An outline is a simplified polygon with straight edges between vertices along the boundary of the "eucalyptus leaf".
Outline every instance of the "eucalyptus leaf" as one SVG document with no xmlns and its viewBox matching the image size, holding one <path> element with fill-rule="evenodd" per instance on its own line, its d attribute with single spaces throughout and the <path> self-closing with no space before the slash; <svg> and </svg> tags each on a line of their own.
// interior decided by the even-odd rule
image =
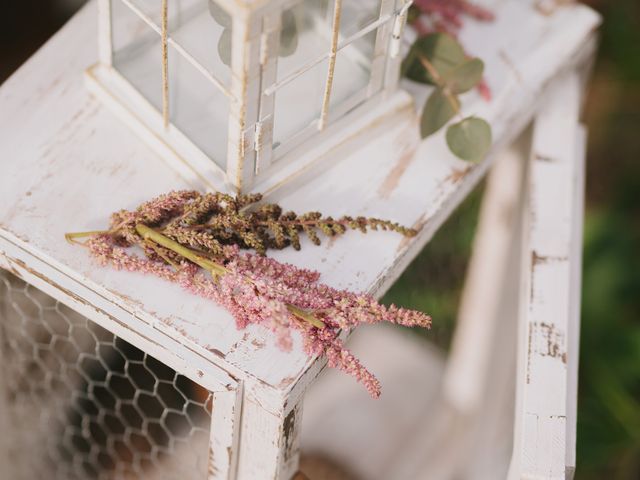
<svg viewBox="0 0 640 480">
<path fill-rule="evenodd" d="M 209 11 L 214 20 L 221 26 L 225 28 L 231 28 L 232 24 L 231 16 L 220 6 L 213 0 L 209 0 Z"/>
<path fill-rule="evenodd" d="M 433 85 L 437 84 L 435 80 L 426 70 L 419 57 L 426 58 L 431 64 L 441 77 L 445 78 L 453 70 L 465 62 L 467 58 L 462 47 L 454 38 L 447 34 L 441 33 L 434 33 L 419 38 L 415 41 L 403 62 L 402 67 L 402 71 L 403 75 L 410 79 L 418 82 Z"/>
<path fill-rule="evenodd" d="M 460 106 L 458 100 L 455 96 L 448 94 L 441 88 L 436 88 L 429 97 L 423 109 L 420 125 L 422 139 L 425 138 L 441 129 L 457 112 Z"/>
<path fill-rule="evenodd" d="M 218 44 L 218 53 L 222 62 L 229 67 L 231 64 L 231 51 L 232 33 L 232 29 L 226 28 L 221 35 Z"/>
<path fill-rule="evenodd" d="M 421 13 L 420 9 L 413 4 L 411 4 L 408 10 L 407 15 L 407 23 L 410 25 L 417 21 L 421 14 Z"/>
<path fill-rule="evenodd" d="M 492 134 L 490 125 L 485 120 L 475 117 L 469 117 L 464 119 L 460 122 L 452 125 L 447 129 L 446 136 L 447 143 L 451 151 L 458 157 L 464 160 L 477 162 L 483 159 L 489 151 L 492 141 Z"/>
<path fill-rule="evenodd" d="M 464 93 L 472 89 L 480 83 L 484 70 L 484 64 L 479 58 L 473 58 L 466 61 L 448 73 L 444 79 L 446 85 L 453 93 L 458 94 Z"/>
<path fill-rule="evenodd" d="M 298 30 L 295 16 L 292 11 L 286 10 L 282 16 L 282 29 L 280 35 L 279 55 L 283 57 L 289 56 L 296 52 L 298 44 Z"/>
</svg>

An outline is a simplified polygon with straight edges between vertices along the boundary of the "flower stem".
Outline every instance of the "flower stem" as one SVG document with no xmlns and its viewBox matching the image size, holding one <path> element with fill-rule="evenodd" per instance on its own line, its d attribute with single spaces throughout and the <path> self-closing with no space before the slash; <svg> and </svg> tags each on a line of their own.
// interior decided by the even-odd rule
<svg viewBox="0 0 640 480">
<path fill-rule="evenodd" d="M 299 308 L 289 304 L 286 305 L 290 313 L 303 320 L 309 323 L 313 326 L 321 329 L 325 327 L 324 321 L 323 322 L 311 314 Z"/>
<path fill-rule="evenodd" d="M 229 273 L 228 269 L 221 265 L 200 255 L 186 247 L 145 225 L 137 223 L 136 228 L 137 233 L 145 240 L 154 242 L 180 255 L 204 269 L 210 272 L 213 276 Z M 287 308 L 290 313 L 295 316 L 317 328 L 321 329 L 325 327 L 324 323 L 310 313 L 293 305 L 287 304 Z"/>
<path fill-rule="evenodd" d="M 204 269 L 218 275 L 227 273 L 228 271 L 225 267 L 200 255 L 145 225 L 137 223 L 136 228 L 137 233 L 145 240 L 150 240 L 182 256 Z"/>
<path fill-rule="evenodd" d="M 71 233 L 65 233 L 65 239 L 70 243 L 81 243 L 76 241 L 77 238 L 82 238 L 97 235 L 108 234 L 113 232 L 106 230 L 100 230 L 98 231 L 77 232 Z"/>
<path fill-rule="evenodd" d="M 421 55 L 418 55 L 418 59 L 423 66 L 431 76 L 438 86 L 444 87 L 444 83 L 442 77 L 436 69 L 427 58 Z"/>
</svg>

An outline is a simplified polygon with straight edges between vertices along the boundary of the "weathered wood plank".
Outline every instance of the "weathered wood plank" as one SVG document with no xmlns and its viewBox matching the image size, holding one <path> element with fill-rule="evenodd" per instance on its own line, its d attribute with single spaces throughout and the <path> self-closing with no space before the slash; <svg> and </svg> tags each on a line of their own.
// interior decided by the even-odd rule
<svg viewBox="0 0 640 480">
<path fill-rule="evenodd" d="M 584 158 L 579 157 L 584 148 L 576 146 L 581 134 L 578 121 L 580 102 L 580 81 L 576 73 L 559 80 L 545 100 L 535 122 L 529 177 L 528 225 L 525 230 L 523 257 L 522 311 L 519 352 L 514 455 L 509 478 L 564 479 L 567 474 L 568 461 L 573 463 L 575 426 L 568 423 L 568 414 L 575 420 L 575 399 L 568 396 L 575 393 L 567 358 L 574 357 L 570 368 L 577 369 L 577 353 L 568 349 L 578 345 L 567 337 L 576 330 L 579 298 L 576 287 L 580 249 Z"/>
<path fill-rule="evenodd" d="M 232 480 L 236 479 L 240 427 L 242 402 L 241 388 L 231 391 L 213 393 L 213 405 L 210 434 L 209 455 L 209 472 L 208 480 Z"/>
<path fill-rule="evenodd" d="M 289 403 L 287 408 L 283 405 L 279 412 L 274 413 L 264 408 L 259 399 L 252 396 L 246 389 L 243 401 L 242 421 L 240 436 L 241 440 L 238 453 L 239 459 L 237 475 L 237 480 L 252 480 L 258 478 L 268 480 L 288 480 L 298 471 L 299 463 L 300 428 L 302 417 L 302 401 L 295 404 Z"/>
<path fill-rule="evenodd" d="M 230 315 L 216 305 L 184 294 L 179 288 L 148 277 L 99 268 L 77 247 L 66 244 L 62 235 L 67 231 L 102 228 L 113 209 L 131 207 L 150 197 L 170 189 L 190 186 L 172 171 L 125 126 L 109 114 L 83 89 L 81 72 L 96 61 L 95 3 L 91 3 L 0 89 L 0 151 L 4 171 L 0 183 L 0 236 L 28 253 L 45 268 L 61 272 L 65 289 L 81 290 L 88 296 L 118 305 L 120 322 L 128 322 L 132 315 L 220 367 L 247 380 L 247 386 L 266 396 L 265 407 L 276 411 L 283 395 L 317 373 L 296 339 L 294 351 L 286 355 L 275 348 L 267 331 L 255 326 L 238 332 Z M 486 171 L 494 155 L 475 168 L 455 158 L 447 151 L 442 134 L 420 143 L 414 117 L 406 117 L 384 132 L 374 131 L 367 142 L 327 153 L 340 162 L 322 172 L 310 172 L 294 185 L 286 186 L 272 196 L 286 207 L 301 211 L 321 209 L 334 216 L 345 213 L 387 217 L 422 228 L 420 236 L 411 242 L 383 232 L 364 235 L 350 233 L 336 243 L 328 242 L 318 249 L 305 242 L 302 253 L 280 252 L 276 258 L 322 271 L 324 281 L 332 285 L 380 294 L 390 285 Z M 578 62 L 599 19 L 590 9 L 576 5 L 562 9 L 548 18 L 531 12 L 531 2 L 504 1 L 496 26 L 470 25 L 463 35 L 473 51 L 486 56 L 489 82 L 495 99 L 487 104 L 471 93 L 466 99 L 467 111 L 486 117 L 493 125 L 497 149 L 510 141 L 531 118 L 537 98 L 554 75 Z M 404 84 L 417 98 L 425 95 L 428 89 Z"/>
<path fill-rule="evenodd" d="M 496 348 L 494 341 L 496 328 L 507 320 L 499 318 L 500 305 L 505 301 L 504 295 L 505 279 L 513 269 L 509 252 L 519 227 L 517 219 L 522 194 L 524 173 L 526 165 L 526 146 L 520 145 L 503 153 L 489 173 L 473 244 L 471 260 L 468 267 L 458 313 L 456 327 L 447 364 L 443 388 L 446 401 L 460 413 L 470 415 L 478 412 L 490 372 L 491 351 Z M 519 143 L 526 143 L 526 138 Z"/>
<path fill-rule="evenodd" d="M 582 279 L 582 256 L 583 228 L 584 216 L 580 214 L 574 218 L 572 244 L 570 248 L 571 276 L 571 290 L 567 345 L 568 349 L 567 367 L 568 371 L 567 388 L 567 435 L 566 454 L 567 476 L 568 480 L 572 479 L 576 465 L 576 441 L 578 386 L 581 305 Z M 578 212 L 584 212 L 585 190 L 586 150 L 587 133 L 585 128 L 582 126 L 578 129 L 576 141 L 575 159 L 578 169 L 576 177 L 575 202 L 575 207 Z"/>
</svg>

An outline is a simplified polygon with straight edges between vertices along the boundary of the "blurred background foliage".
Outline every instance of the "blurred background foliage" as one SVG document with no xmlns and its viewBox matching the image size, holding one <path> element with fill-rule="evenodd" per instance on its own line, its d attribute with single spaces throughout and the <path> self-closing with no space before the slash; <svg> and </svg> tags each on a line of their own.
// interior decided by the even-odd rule
<svg viewBox="0 0 640 480">
<path fill-rule="evenodd" d="M 589 129 L 587 195 L 587 210 L 585 230 L 581 352 L 578 430 L 578 479 L 640 480 L 640 75 L 640 0 L 590 0 L 586 2 L 604 15 L 601 44 L 585 109 L 585 120 Z M 480 188 L 458 210 L 387 294 L 386 300 L 430 312 L 436 321 L 428 337 L 446 350 L 450 341 L 462 284 L 470 252 L 481 196 Z M 62 25 L 85 0 L 22 0 L 4 3 L 0 22 L 0 82 L 4 80 Z"/>
</svg>

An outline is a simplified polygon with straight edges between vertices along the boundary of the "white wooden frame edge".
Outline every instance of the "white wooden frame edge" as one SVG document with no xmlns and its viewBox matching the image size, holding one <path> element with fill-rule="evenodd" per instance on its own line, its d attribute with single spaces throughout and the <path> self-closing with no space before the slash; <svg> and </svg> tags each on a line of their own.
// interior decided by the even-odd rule
<svg viewBox="0 0 640 480">
<path fill-rule="evenodd" d="M 529 201 L 525 208 L 525 221 L 522 256 L 521 303 L 519 326 L 517 382 L 513 456 L 508 479 L 571 479 L 575 468 L 575 439 L 576 401 L 569 394 L 577 395 L 577 331 L 579 327 L 579 303 L 582 221 L 584 186 L 584 129 L 578 123 L 581 92 L 581 82 L 577 72 L 572 72 L 559 79 L 545 98 L 545 102 L 538 113 L 533 136 L 528 187 Z M 570 189 L 558 190 L 559 182 L 569 183 Z M 540 346 L 547 342 L 547 352 Z M 576 371 L 571 374 L 570 365 Z"/>
<path fill-rule="evenodd" d="M 68 306 L 97 324 L 156 358 L 178 372 L 210 391 L 213 396 L 213 407 L 211 416 L 209 456 L 210 480 L 233 480 L 235 474 L 239 436 L 239 417 L 242 389 L 239 381 L 160 330 L 141 319 L 133 312 L 127 313 L 127 323 L 120 320 L 113 310 L 121 309 L 95 291 L 70 278 L 63 272 L 34 257 L 4 236 L 0 236 L 0 267 Z"/>
</svg>

